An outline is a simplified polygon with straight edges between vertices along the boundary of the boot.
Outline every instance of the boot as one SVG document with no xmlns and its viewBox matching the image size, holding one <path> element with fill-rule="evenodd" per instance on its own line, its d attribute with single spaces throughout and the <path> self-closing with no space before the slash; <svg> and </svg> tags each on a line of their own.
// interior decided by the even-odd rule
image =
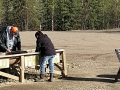
<svg viewBox="0 0 120 90">
<path fill-rule="evenodd" d="M 44 74 L 40 74 L 40 79 L 37 79 L 34 81 L 39 82 L 44 82 Z"/>
<path fill-rule="evenodd" d="M 40 74 L 40 79 L 43 79 L 44 78 L 44 74 Z"/>
<path fill-rule="evenodd" d="M 49 82 L 53 82 L 53 73 L 50 73 L 50 78 L 48 80 Z"/>
</svg>

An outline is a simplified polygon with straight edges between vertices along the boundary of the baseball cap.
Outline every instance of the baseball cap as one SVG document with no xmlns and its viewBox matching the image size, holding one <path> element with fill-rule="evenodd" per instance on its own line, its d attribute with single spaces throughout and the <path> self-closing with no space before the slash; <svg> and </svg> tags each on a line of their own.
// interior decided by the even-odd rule
<svg viewBox="0 0 120 90">
<path fill-rule="evenodd" d="M 11 30 L 13 33 L 17 33 L 18 32 L 18 28 L 16 27 L 12 27 Z"/>
</svg>

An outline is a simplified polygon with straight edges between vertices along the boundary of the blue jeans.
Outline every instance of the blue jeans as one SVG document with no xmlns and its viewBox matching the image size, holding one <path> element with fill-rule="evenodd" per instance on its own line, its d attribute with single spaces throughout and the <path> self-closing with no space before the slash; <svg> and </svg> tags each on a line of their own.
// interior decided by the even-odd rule
<svg viewBox="0 0 120 90">
<path fill-rule="evenodd" d="M 53 62 L 55 55 L 51 55 L 53 56 L 45 56 L 41 57 L 40 66 L 40 72 L 41 74 L 45 74 L 45 70 L 46 62 L 48 62 L 50 71 L 48 72 L 50 73 L 54 73 L 54 60 Z"/>
</svg>

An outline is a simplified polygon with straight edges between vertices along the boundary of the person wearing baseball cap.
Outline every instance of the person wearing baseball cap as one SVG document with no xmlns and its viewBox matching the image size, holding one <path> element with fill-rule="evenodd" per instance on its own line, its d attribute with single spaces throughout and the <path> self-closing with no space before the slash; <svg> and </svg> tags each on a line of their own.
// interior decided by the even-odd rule
<svg viewBox="0 0 120 90">
<path fill-rule="evenodd" d="M 2 30 L 0 32 L 0 52 L 5 52 L 10 54 L 12 50 L 13 51 L 21 51 L 21 41 L 18 28 L 14 26 L 8 26 L 6 27 Z"/>
<path fill-rule="evenodd" d="M 13 52 L 21 52 L 21 41 L 20 36 L 18 31 L 19 31 L 17 27 L 11 26 L 6 26 L 8 27 L 4 27 L 1 31 L 0 29 L 0 52 L 3 53 L 8 54 L 6 55 L 13 54 Z M 9 73 L 13 74 L 12 73 L 13 71 L 15 71 L 10 68 L 2 68 L 4 69 L 0 69 L 0 71 L 4 72 L 9 71 Z"/>
</svg>

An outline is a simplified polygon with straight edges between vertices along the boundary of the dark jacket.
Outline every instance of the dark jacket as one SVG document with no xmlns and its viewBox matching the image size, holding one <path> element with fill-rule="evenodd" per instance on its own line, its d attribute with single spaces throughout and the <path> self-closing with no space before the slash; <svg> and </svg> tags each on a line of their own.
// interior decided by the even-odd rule
<svg viewBox="0 0 120 90">
<path fill-rule="evenodd" d="M 5 29 L 4 29 L 0 31 L 0 52 L 6 52 L 7 48 L 8 50 L 7 45 L 7 33 Z M 14 43 L 12 51 L 21 50 L 21 42 L 19 33 L 15 36 Z"/>
<path fill-rule="evenodd" d="M 52 42 L 49 37 L 45 34 L 44 34 L 42 35 L 41 35 L 37 38 L 36 43 L 36 52 L 40 52 L 41 54 L 41 56 L 49 56 L 57 54 L 56 53 L 54 46 Z"/>
</svg>

